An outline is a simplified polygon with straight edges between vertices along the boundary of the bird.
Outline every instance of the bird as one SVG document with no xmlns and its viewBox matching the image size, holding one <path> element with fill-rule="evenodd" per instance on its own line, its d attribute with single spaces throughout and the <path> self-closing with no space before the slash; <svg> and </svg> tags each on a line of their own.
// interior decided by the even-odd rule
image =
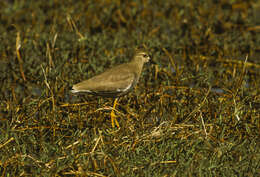
<svg viewBox="0 0 260 177">
<path fill-rule="evenodd" d="M 118 102 L 118 98 L 128 93 L 135 87 L 139 80 L 140 76 L 142 72 L 143 65 L 148 62 L 149 62 L 150 58 L 146 51 L 142 50 L 136 50 L 134 57 L 130 61 L 130 62 L 118 65 L 109 69 L 104 72 L 97 75 L 93 77 L 78 83 L 72 86 L 71 93 L 86 93 L 98 96 L 105 97 L 110 97 L 115 98 L 113 108 L 110 115 L 111 117 L 111 124 L 114 129 L 115 126 L 120 127 L 115 115 L 114 111 Z"/>
</svg>

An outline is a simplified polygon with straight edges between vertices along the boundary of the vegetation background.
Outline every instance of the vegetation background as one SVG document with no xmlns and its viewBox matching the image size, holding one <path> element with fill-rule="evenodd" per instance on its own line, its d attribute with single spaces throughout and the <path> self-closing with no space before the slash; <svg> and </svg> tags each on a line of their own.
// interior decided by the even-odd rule
<svg viewBox="0 0 260 177">
<path fill-rule="evenodd" d="M 201 1 L 193 0 L 174 0 L 157 1 L 149 0 L 131 1 L 109 0 L 68 0 L 64 1 L 2 0 L 0 4 L 0 90 L 0 176 L 216 176 L 258 176 L 260 172 L 260 110 L 260 1 L 227 0 Z M 120 128 L 111 128 L 110 111 L 113 100 L 87 95 L 72 95 L 69 91 L 69 87 L 77 82 L 95 75 L 117 64 L 127 62 L 132 56 L 135 48 L 141 46 L 146 47 L 152 57 L 153 62 L 145 66 L 140 82 L 132 92 L 121 98 L 117 110 Z"/>
</svg>

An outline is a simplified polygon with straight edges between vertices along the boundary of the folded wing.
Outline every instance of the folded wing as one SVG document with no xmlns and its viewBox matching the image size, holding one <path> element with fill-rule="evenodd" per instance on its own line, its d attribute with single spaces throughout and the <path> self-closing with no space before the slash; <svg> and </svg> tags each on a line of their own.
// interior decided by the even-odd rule
<svg viewBox="0 0 260 177">
<path fill-rule="evenodd" d="M 89 79 L 79 83 L 73 86 L 72 91 L 73 93 L 82 92 L 86 92 L 91 93 L 97 95 L 112 97 L 116 97 L 125 94 L 135 85 L 136 81 L 136 76 L 135 72 L 131 71 L 131 68 L 122 65 L 115 68 L 108 70 L 105 72 Z"/>
</svg>

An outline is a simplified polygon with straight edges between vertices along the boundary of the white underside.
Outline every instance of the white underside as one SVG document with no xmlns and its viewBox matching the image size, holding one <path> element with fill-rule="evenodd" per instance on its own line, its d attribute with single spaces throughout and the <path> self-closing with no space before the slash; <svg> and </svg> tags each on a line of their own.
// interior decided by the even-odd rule
<svg viewBox="0 0 260 177">
<path fill-rule="evenodd" d="M 132 81 L 126 88 L 122 89 L 117 89 L 118 92 L 124 92 L 128 91 L 131 87 L 132 85 Z"/>
<path fill-rule="evenodd" d="M 93 91 L 87 90 L 71 90 L 71 93 L 75 93 L 84 92 L 91 93 Z"/>
</svg>

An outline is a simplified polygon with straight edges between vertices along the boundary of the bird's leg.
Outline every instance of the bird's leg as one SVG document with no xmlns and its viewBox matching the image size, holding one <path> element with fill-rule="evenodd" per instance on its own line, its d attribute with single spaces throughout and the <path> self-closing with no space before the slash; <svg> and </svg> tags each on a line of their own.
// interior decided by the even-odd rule
<svg viewBox="0 0 260 177">
<path fill-rule="evenodd" d="M 118 116 L 116 116 L 114 111 L 116 107 L 118 99 L 117 97 L 114 101 L 113 110 L 112 108 L 111 115 L 111 122 L 113 129 L 115 126 L 115 122 L 116 124 L 116 126 L 119 128 L 120 127 L 118 122 L 116 118 Z"/>
</svg>

